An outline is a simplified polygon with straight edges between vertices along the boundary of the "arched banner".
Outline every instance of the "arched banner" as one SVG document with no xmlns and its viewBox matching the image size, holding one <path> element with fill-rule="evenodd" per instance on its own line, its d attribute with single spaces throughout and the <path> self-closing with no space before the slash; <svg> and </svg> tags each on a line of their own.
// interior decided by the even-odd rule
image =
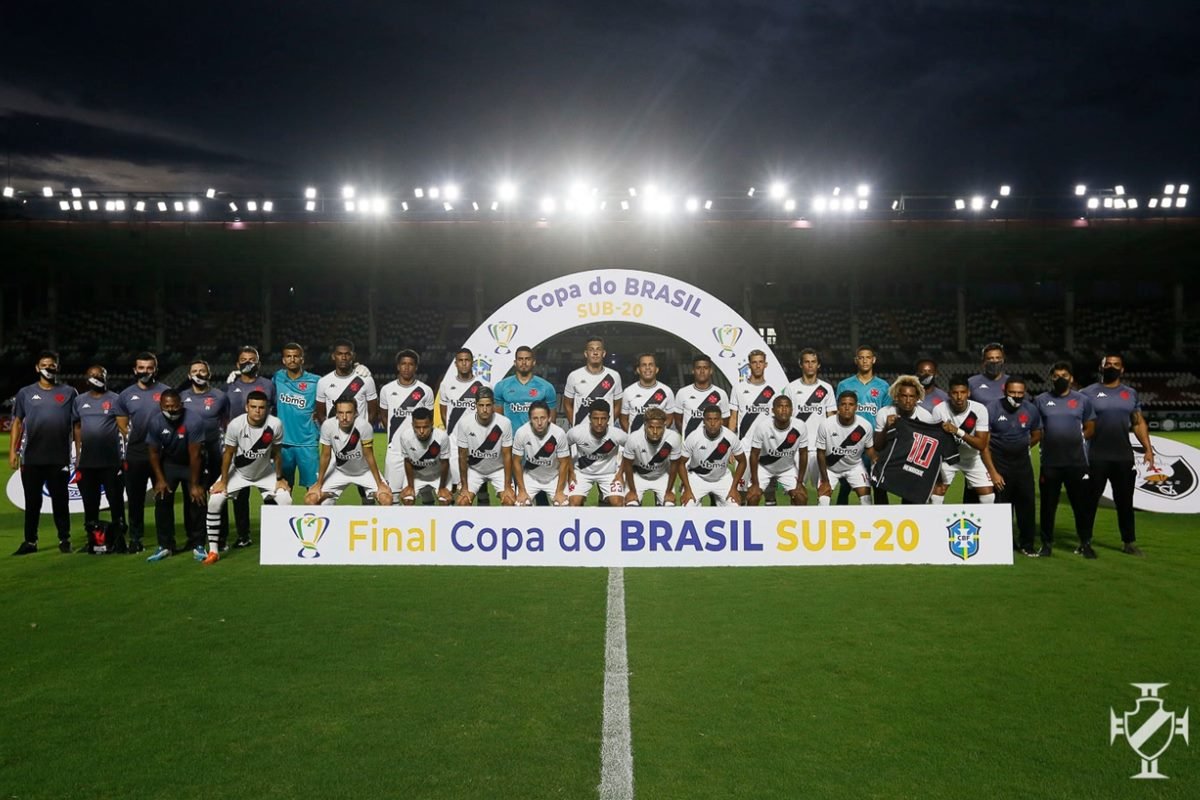
<svg viewBox="0 0 1200 800">
<path fill-rule="evenodd" d="M 513 366 L 514 350 L 521 345 L 534 347 L 562 332 L 592 324 L 628 322 L 653 327 L 688 341 L 700 352 L 708 353 L 732 386 L 749 376 L 747 354 L 757 349 L 767 353 L 766 380 L 779 387 L 787 383 L 786 373 L 758 331 L 722 300 L 680 279 L 637 270 L 599 269 L 557 277 L 521 293 L 497 309 L 463 344 L 475 355 L 475 376 L 492 385 L 504 377 Z M 451 363 L 445 376 L 452 379 L 455 367 Z"/>
</svg>

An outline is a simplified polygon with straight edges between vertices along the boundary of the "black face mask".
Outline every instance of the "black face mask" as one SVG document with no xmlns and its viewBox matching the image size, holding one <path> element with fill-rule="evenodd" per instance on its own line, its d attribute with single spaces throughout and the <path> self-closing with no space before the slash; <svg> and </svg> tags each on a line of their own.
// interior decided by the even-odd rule
<svg viewBox="0 0 1200 800">
<path fill-rule="evenodd" d="M 984 366 L 984 373 L 990 378 L 995 378 L 1002 374 L 1004 364 L 1001 362 L 987 362 Z"/>
<path fill-rule="evenodd" d="M 1057 377 L 1053 379 L 1052 385 L 1055 393 L 1058 394 L 1062 394 L 1067 391 L 1070 385 L 1070 380 L 1066 377 Z"/>
<path fill-rule="evenodd" d="M 197 387 L 204 387 L 208 385 L 209 381 L 209 376 L 205 375 L 195 375 L 191 377 L 191 382 Z"/>
<path fill-rule="evenodd" d="M 148 384 L 154 379 L 156 372 L 135 372 L 134 374 L 137 381 L 143 384 Z"/>
<path fill-rule="evenodd" d="M 253 376 L 257 375 L 259 367 L 257 363 L 253 362 L 245 362 L 238 367 L 242 375 Z"/>
<path fill-rule="evenodd" d="M 57 379 L 57 367 L 52 367 L 48 368 L 43 368 L 38 370 L 39 375 L 48 382 L 55 383 Z"/>
<path fill-rule="evenodd" d="M 1016 398 L 1009 396 L 1005 396 L 1005 403 L 1011 411 L 1016 411 L 1021 405 L 1023 401 L 1023 398 Z"/>
<path fill-rule="evenodd" d="M 933 383 L 934 379 L 934 375 L 924 375 L 918 377 L 919 381 L 923 387 L 928 387 Z"/>
<path fill-rule="evenodd" d="M 1102 369 L 1101 374 L 1103 382 L 1108 383 L 1112 383 L 1118 380 L 1121 376 L 1121 370 L 1118 368 L 1109 366 Z"/>
<path fill-rule="evenodd" d="M 106 380 L 101 377 L 90 377 L 86 380 L 90 386 L 99 391 L 106 389 Z"/>
</svg>

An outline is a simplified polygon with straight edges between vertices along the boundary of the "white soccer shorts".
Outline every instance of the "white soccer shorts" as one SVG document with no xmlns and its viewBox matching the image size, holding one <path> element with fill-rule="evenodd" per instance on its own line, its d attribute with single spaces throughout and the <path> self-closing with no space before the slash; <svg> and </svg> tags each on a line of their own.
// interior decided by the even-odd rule
<svg viewBox="0 0 1200 800">
<path fill-rule="evenodd" d="M 606 499 L 614 495 L 624 496 L 625 492 L 622 482 L 618 478 L 619 472 L 615 472 L 596 476 L 576 473 L 574 483 L 569 485 L 568 495 L 572 497 L 580 496 L 585 497 L 589 494 L 593 485 L 599 487 L 601 499 Z"/>
<path fill-rule="evenodd" d="M 415 476 L 413 489 L 414 493 L 413 497 L 407 498 L 403 501 L 403 505 L 413 505 L 420 494 L 426 490 L 430 491 L 438 505 L 448 505 L 447 501 L 438 497 L 437 493 L 440 485 L 440 479 L 427 480 Z"/>
<path fill-rule="evenodd" d="M 398 494 L 407 484 L 407 477 L 405 467 L 405 460 L 403 454 L 395 452 L 389 447 L 387 451 L 385 462 L 385 478 L 394 495 Z"/>
<path fill-rule="evenodd" d="M 689 505 L 700 505 L 705 496 L 711 494 L 713 498 L 714 505 L 723 507 L 732 505 L 736 506 L 741 504 L 728 500 L 728 495 L 733 486 L 733 475 L 727 471 L 722 477 L 714 481 L 710 481 L 694 473 L 689 474 L 689 483 L 692 489 L 694 499 Z"/>
<path fill-rule="evenodd" d="M 356 485 L 362 487 L 367 500 L 374 501 L 377 490 L 377 486 L 370 472 L 359 475 L 349 475 L 335 469 L 322 484 L 322 494 L 330 496 L 321 501 L 321 505 L 334 505 L 340 497 L 345 488 L 351 485 Z"/>
<path fill-rule="evenodd" d="M 532 505 L 534 499 L 539 492 L 545 492 L 549 501 L 553 504 L 558 484 L 558 480 L 557 476 L 546 482 L 542 482 L 532 478 L 527 471 L 523 476 L 523 481 L 526 492 L 531 500 L 525 505 Z"/>
<path fill-rule="evenodd" d="M 758 483 L 760 488 L 766 493 L 771 482 L 774 480 L 777 486 L 787 492 L 795 490 L 797 483 L 797 473 L 794 469 L 782 474 L 774 474 L 766 470 L 760 465 L 758 471 Z M 742 482 L 746 484 L 744 491 L 748 491 L 749 487 L 749 479 L 744 477 Z"/>
<path fill-rule="evenodd" d="M 637 499 L 632 503 L 639 506 L 646 492 L 653 492 L 656 506 L 662 506 L 666 505 L 675 506 L 674 500 L 668 504 L 663 501 L 669 486 L 671 472 L 665 472 L 657 478 L 650 478 L 635 474 L 634 476 Z"/>
<path fill-rule="evenodd" d="M 485 484 L 490 484 L 498 498 L 507 488 L 504 484 L 504 470 L 500 469 L 488 474 L 482 474 L 469 468 L 466 484 L 466 489 L 473 494 L 477 494 Z"/>
<path fill-rule="evenodd" d="M 980 458 L 976 458 L 968 464 L 961 461 L 955 465 L 943 463 L 940 468 L 940 482 L 946 485 L 951 484 L 955 476 L 960 472 L 964 474 L 967 485 L 972 488 L 989 488 L 993 486 L 991 478 Z"/>
<path fill-rule="evenodd" d="M 856 462 L 850 469 L 840 472 L 829 470 L 828 475 L 831 485 L 836 484 L 839 479 L 845 479 L 852 489 L 865 488 L 870 488 L 870 480 L 869 475 L 865 467 L 860 462 Z"/>
<path fill-rule="evenodd" d="M 286 490 L 277 489 L 277 480 L 273 474 L 253 482 L 235 470 L 227 480 L 224 493 L 210 495 L 209 502 L 210 509 L 218 513 L 223 503 L 238 496 L 242 491 L 248 488 L 258 488 L 263 498 L 272 497 L 278 505 L 291 505 L 293 496 Z"/>
</svg>

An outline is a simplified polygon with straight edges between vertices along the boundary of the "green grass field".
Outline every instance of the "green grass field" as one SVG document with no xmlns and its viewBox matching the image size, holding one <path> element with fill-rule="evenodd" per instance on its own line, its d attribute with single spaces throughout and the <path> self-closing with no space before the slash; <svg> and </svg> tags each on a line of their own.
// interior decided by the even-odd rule
<svg viewBox="0 0 1200 800">
<path fill-rule="evenodd" d="M 43 553 L 11 559 L 21 537 L 21 512 L 0 500 L 0 641 L 5 677 L 0 703 L 0 798 L 93 798 L 202 797 L 595 798 L 599 779 L 607 572 L 598 569 L 258 567 L 258 548 L 234 552 L 210 569 L 184 556 L 149 565 L 139 556 L 92 557 L 57 553 L 48 514 L 42 528 Z M 878 567 L 625 570 L 634 774 L 639 798 L 1027 798 L 1198 797 L 1200 741 L 1173 743 L 1159 765 L 1170 781 L 1131 781 L 1139 761 L 1123 740 L 1109 746 L 1109 709 L 1130 710 L 1137 695 L 1130 682 L 1164 682 L 1167 709 L 1200 713 L 1200 534 L 1195 517 L 1138 514 L 1143 560 L 1120 554 L 1114 512 L 1102 509 L 1097 523 L 1098 561 L 1075 558 L 1071 516 L 1064 499 L 1054 559 L 1018 559 L 1012 567 Z"/>
</svg>

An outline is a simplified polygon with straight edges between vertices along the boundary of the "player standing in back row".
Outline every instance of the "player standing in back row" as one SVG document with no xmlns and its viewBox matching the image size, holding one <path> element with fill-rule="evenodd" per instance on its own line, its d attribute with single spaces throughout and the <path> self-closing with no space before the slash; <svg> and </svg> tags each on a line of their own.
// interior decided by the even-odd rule
<svg viewBox="0 0 1200 800">
<path fill-rule="evenodd" d="M 482 379 L 475 377 L 473 370 L 474 359 L 472 351 L 465 347 L 456 352 L 454 361 L 456 373 L 454 378 L 442 381 L 438 394 L 439 412 L 452 448 L 450 456 L 450 479 L 452 491 L 457 489 L 463 482 L 460 472 L 460 462 L 457 451 L 457 425 L 474 414 L 478 393 L 487 386 Z"/>
<path fill-rule="evenodd" d="M 619 420 L 621 412 L 623 388 L 620 376 L 613 370 L 604 365 L 604 360 L 607 355 L 603 338 L 593 337 L 586 340 L 584 352 L 586 364 L 569 374 L 564 389 L 564 427 L 568 429 L 586 421 L 591 404 L 597 400 L 604 399 L 609 406 L 612 419 Z"/>
<path fill-rule="evenodd" d="M 831 384 L 818 378 L 821 366 L 818 351 L 806 347 L 800 354 L 801 377 L 788 384 L 782 392 L 791 400 L 795 416 L 807 425 L 808 455 L 806 472 L 801 477 L 801 482 L 816 490 L 821 480 L 816 454 L 816 441 L 821 422 L 826 418 L 837 413 L 836 395 Z"/>
<path fill-rule="evenodd" d="M 429 386 L 416 378 L 420 355 L 410 349 L 404 349 L 396 354 L 397 379 L 384 385 L 379 391 L 379 413 L 387 435 L 387 451 L 385 465 L 385 474 L 394 496 L 398 496 L 407 484 L 404 462 L 405 454 L 398 435 L 401 429 L 409 426 L 410 415 L 417 408 L 433 409 L 433 392 Z"/>
</svg>

